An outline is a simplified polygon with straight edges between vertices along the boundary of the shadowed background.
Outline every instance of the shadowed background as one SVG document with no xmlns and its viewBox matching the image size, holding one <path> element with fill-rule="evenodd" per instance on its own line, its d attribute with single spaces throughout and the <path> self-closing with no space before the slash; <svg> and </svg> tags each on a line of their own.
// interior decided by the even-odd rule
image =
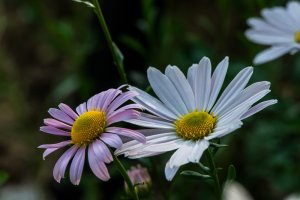
<svg viewBox="0 0 300 200">
<path fill-rule="evenodd" d="M 55 107 L 62 101 L 73 108 L 93 95 L 104 90 L 121 85 L 121 80 L 114 65 L 103 34 L 96 17 L 91 9 L 83 5 L 67 0 L 54 2 L 49 0 L 42 1 L 36 0 L 21 1 L 15 0 L 1 0 L 0 5 L 0 189 L 0 199 L 71 199 L 119 199 L 124 197 L 124 184 L 113 164 L 108 165 L 112 179 L 107 182 L 100 181 L 92 174 L 86 162 L 80 186 L 72 186 L 67 173 L 61 184 L 56 183 L 52 177 L 52 171 L 56 161 L 63 151 L 58 151 L 43 161 L 42 150 L 35 148 L 41 144 L 61 141 L 61 138 L 38 132 L 44 118 L 49 117 L 47 111 L 49 107 Z M 172 0 L 157 1 L 153 0 L 140 0 L 111 1 L 101 0 L 101 5 L 112 36 L 124 55 L 125 68 L 130 84 L 145 89 L 148 85 L 146 70 L 150 65 L 163 71 L 168 64 L 176 65 L 185 72 L 189 66 L 198 62 L 204 56 L 208 56 L 211 60 L 214 68 L 225 56 L 229 56 L 230 64 L 225 82 L 227 83 L 243 68 L 252 64 L 252 60 L 258 51 L 263 50 L 263 46 L 253 44 L 245 38 L 244 32 L 247 28 L 246 19 L 253 16 L 259 16 L 259 12 L 262 8 L 276 5 L 285 6 L 287 1 L 248 0 L 244 1 L 234 0 L 199 1 L 195 0 L 186 1 Z M 250 82 L 267 80 L 272 83 L 271 92 L 266 99 L 277 98 L 279 103 L 245 120 L 244 126 L 221 141 L 230 147 L 220 150 L 216 155 L 216 163 L 224 169 L 220 171 L 221 179 L 225 178 L 228 165 L 234 164 L 237 171 L 237 181 L 244 185 L 255 199 L 281 199 L 292 193 L 300 192 L 300 114 L 300 83 L 300 58 L 299 53 L 293 56 L 287 55 L 272 62 L 254 67 L 254 74 Z M 133 160 L 121 159 L 127 168 L 138 163 L 148 168 L 153 180 L 153 188 L 147 199 L 213 199 L 211 182 L 205 180 L 179 176 L 171 183 L 164 179 L 164 166 L 171 153 L 149 159 Z M 188 164 L 182 169 L 198 169 L 194 164 Z"/>
</svg>

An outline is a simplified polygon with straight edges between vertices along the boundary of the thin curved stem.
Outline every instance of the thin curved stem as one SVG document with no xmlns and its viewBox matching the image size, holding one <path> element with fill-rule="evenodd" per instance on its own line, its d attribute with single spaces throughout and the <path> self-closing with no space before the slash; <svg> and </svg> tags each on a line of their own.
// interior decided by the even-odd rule
<svg viewBox="0 0 300 200">
<path fill-rule="evenodd" d="M 114 163 L 117 167 L 120 173 L 124 179 L 126 183 L 127 184 L 132 197 L 135 200 L 139 200 L 138 194 L 137 191 L 131 181 L 128 175 L 126 170 L 120 161 L 117 157 L 117 155 L 116 157 L 112 151 L 111 153 L 113 157 Z"/>
<path fill-rule="evenodd" d="M 127 76 L 126 75 L 124 68 L 123 63 L 120 57 L 120 52 L 118 52 L 119 50 L 115 44 L 112 39 L 108 28 L 105 20 L 99 3 L 98 0 L 93 0 L 94 6 L 95 6 L 94 10 L 97 16 L 100 23 L 101 27 L 102 28 L 111 53 L 115 64 L 121 77 L 123 83 L 128 84 Z"/>
<path fill-rule="evenodd" d="M 214 160 L 213 155 L 210 149 L 206 149 L 208 150 L 205 153 L 206 157 L 208 161 L 209 166 L 211 173 L 212 174 L 210 174 L 214 181 L 214 185 L 216 193 L 217 193 L 218 199 L 221 199 L 221 194 L 222 196 L 220 183 L 218 175 L 218 169 L 216 167 Z"/>
</svg>

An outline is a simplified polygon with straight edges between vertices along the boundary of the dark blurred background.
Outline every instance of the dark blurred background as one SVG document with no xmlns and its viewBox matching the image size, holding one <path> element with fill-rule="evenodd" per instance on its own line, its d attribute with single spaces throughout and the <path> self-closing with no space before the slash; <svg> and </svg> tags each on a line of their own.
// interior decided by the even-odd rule
<svg viewBox="0 0 300 200">
<path fill-rule="evenodd" d="M 114 65 L 102 31 L 95 15 L 91 9 L 83 5 L 67 0 L 61 1 L 41 0 L 1 0 L 0 5 L 0 168 L 0 199 L 43 199 L 47 200 L 58 199 L 86 200 L 101 199 L 124 199 L 123 181 L 112 164 L 108 166 L 112 179 L 107 182 L 103 182 L 97 179 L 86 164 L 80 186 L 74 186 L 70 183 L 67 172 L 61 184 L 56 183 L 52 177 L 52 172 L 55 162 L 63 151 L 59 151 L 42 161 L 42 150 L 36 148 L 43 143 L 59 142 L 60 138 L 38 132 L 44 118 L 48 117 L 47 111 L 49 107 L 56 107 L 61 101 L 74 107 L 96 93 L 123 84 Z M 230 66 L 226 80 L 226 84 L 243 68 L 252 64 L 252 58 L 264 47 L 253 44 L 245 38 L 244 32 L 247 28 L 246 19 L 252 16 L 259 16 L 259 12 L 262 8 L 276 5 L 285 6 L 287 1 L 281 0 L 215 0 L 191 1 L 168 0 L 101 0 L 100 2 L 113 39 L 124 54 L 125 69 L 131 84 L 143 89 L 147 88 L 146 70 L 150 65 L 163 70 L 168 64 L 177 65 L 185 72 L 192 63 L 197 63 L 204 56 L 209 56 L 214 67 L 226 56 L 230 56 Z M 234 164 L 237 171 L 237 180 L 248 189 L 254 199 L 282 199 L 289 194 L 300 192 L 300 83 L 300 58 L 299 53 L 293 56 L 287 55 L 272 62 L 254 67 L 254 75 L 250 82 L 267 80 L 272 82 L 272 91 L 267 98 L 277 98 L 279 103 L 246 120 L 242 128 L 221 140 L 230 146 L 221 150 L 216 155 L 217 165 L 223 168 L 220 174 L 224 181 L 228 165 Z M 164 179 L 164 166 L 170 153 L 150 159 L 133 160 L 121 159 L 127 168 L 138 163 L 148 168 L 153 180 L 153 186 L 149 199 L 213 199 L 211 182 L 200 179 L 191 179 L 181 175 L 171 184 Z M 184 169 L 192 169 L 197 167 L 189 163 Z"/>
</svg>

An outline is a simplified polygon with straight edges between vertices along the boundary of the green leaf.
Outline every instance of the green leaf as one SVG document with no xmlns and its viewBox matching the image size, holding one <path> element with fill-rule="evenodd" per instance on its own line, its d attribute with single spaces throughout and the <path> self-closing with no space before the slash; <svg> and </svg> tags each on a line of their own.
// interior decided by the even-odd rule
<svg viewBox="0 0 300 200">
<path fill-rule="evenodd" d="M 228 147 L 229 145 L 224 144 L 212 143 L 211 141 L 210 145 L 214 146 L 212 147 L 221 148 Z"/>
<path fill-rule="evenodd" d="M 206 172 L 210 172 L 210 171 L 209 167 L 208 167 L 204 165 L 200 162 L 198 164 L 202 170 Z"/>
<path fill-rule="evenodd" d="M 88 1 L 76 0 L 71 0 L 78 3 L 86 4 L 85 5 L 91 8 L 95 8 L 95 7 L 92 3 Z"/>
<path fill-rule="evenodd" d="M 201 173 L 189 170 L 184 170 L 186 171 L 183 171 L 179 174 L 189 176 L 199 177 L 207 179 L 209 179 L 212 177 L 209 175 L 205 174 L 201 174 Z"/>
<path fill-rule="evenodd" d="M 234 165 L 230 164 L 232 165 L 229 165 L 227 175 L 227 181 L 234 180 L 236 177 L 236 171 Z"/>
</svg>

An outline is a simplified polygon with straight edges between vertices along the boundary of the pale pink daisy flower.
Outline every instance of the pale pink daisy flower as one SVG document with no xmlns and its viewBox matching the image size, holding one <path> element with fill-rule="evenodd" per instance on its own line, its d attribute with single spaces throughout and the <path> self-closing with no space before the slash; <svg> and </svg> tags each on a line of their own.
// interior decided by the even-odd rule
<svg viewBox="0 0 300 200">
<path fill-rule="evenodd" d="M 210 145 L 210 140 L 222 137 L 241 127 L 243 120 L 269 106 L 277 102 L 277 100 L 269 100 L 253 105 L 270 92 L 270 83 L 266 81 L 258 82 L 254 83 L 247 87 L 246 86 L 253 72 L 253 67 L 247 67 L 238 73 L 234 79 L 229 84 L 221 95 L 218 95 L 222 87 L 228 67 L 228 57 L 219 63 L 212 75 L 211 63 L 209 59 L 205 57 L 198 64 L 194 64 L 189 68 L 187 78 L 184 75 L 176 66 L 168 66 L 163 74 L 157 69 L 150 67 L 148 70 L 148 79 L 153 90 L 160 100 L 134 87 L 129 87 L 129 91 L 135 91 L 140 94 L 133 98 L 134 103 L 135 102 L 143 106 L 150 114 L 146 113 L 142 113 L 138 119 L 126 120 L 129 122 L 140 126 L 150 128 L 142 131 L 148 135 L 146 144 L 142 145 L 132 141 L 123 144 L 121 148 L 116 151 L 116 155 L 123 154 L 131 158 L 139 158 L 157 155 L 166 152 L 176 150 L 167 163 L 165 169 L 166 179 L 171 180 L 181 166 L 190 162 L 194 163 L 198 163 L 203 153 Z"/>
<path fill-rule="evenodd" d="M 51 153 L 59 149 L 67 146 L 69 147 L 63 155 L 59 158 L 54 167 L 53 176 L 58 183 L 64 176 L 68 164 L 72 158 L 70 169 L 70 179 L 73 184 L 79 185 L 85 160 L 85 154 L 87 150 L 89 164 L 91 169 L 96 176 L 103 181 L 107 181 L 110 177 L 105 163 L 109 163 L 114 161 L 108 146 L 115 148 L 120 148 L 123 143 L 120 136 L 129 137 L 145 144 L 145 136 L 138 132 L 133 130 L 113 126 L 114 123 L 139 117 L 139 112 L 135 110 L 141 107 L 136 104 L 121 105 L 137 95 L 137 92 L 129 91 L 123 93 L 118 89 L 109 89 L 91 97 L 88 101 L 81 104 L 77 107 L 75 112 L 70 107 L 62 103 L 58 105 L 59 109 L 54 108 L 50 108 L 48 112 L 54 118 L 48 118 L 43 121 L 45 125 L 39 129 L 46 133 L 66 137 L 66 140 L 55 144 L 45 144 L 38 147 L 45 149 L 43 159 Z"/>
</svg>

